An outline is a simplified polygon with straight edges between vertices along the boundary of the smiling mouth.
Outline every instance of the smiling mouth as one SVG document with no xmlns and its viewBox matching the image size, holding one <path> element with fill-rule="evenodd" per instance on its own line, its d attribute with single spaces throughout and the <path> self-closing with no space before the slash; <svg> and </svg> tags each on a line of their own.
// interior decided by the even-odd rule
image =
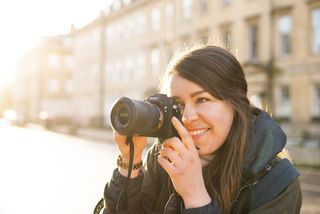
<svg viewBox="0 0 320 214">
<path fill-rule="evenodd" d="M 199 136 L 205 133 L 211 129 L 208 128 L 204 128 L 206 129 L 201 129 L 190 131 L 189 132 L 189 133 L 192 137 Z"/>
</svg>

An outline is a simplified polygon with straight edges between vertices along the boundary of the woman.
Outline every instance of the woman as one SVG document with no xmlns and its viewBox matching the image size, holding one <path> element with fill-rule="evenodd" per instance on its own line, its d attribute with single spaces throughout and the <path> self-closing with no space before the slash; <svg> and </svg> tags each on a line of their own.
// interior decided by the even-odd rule
<svg viewBox="0 0 320 214">
<path fill-rule="evenodd" d="M 126 186 L 126 178 L 128 172 L 127 165 L 130 155 L 129 146 L 125 143 L 126 137 L 114 132 L 114 138 L 120 153 L 118 167 L 114 172 L 112 179 L 106 186 L 104 196 L 105 206 L 104 213 L 299 213 L 302 199 L 298 177 L 298 173 L 287 159 L 283 159 L 279 155 L 284 148 L 286 137 L 278 125 L 263 111 L 252 107 L 247 97 L 247 85 L 242 67 L 234 56 L 225 49 L 214 46 L 202 46 L 185 53 L 170 64 L 165 75 L 163 87 L 166 94 L 171 97 L 175 97 L 180 106 L 182 115 L 181 122 L 176 118 L 172 118 L 172 123 L 181 138 L 174 137 L 154 144 L 148 152 L 143 168 L 138 168 L 147 142 L 146 137 L 134 137 L 133 142 L 135 147 L 133 161 L 136 165 Z M 122 194 L 125 186 L 126 194 Z"/>
</svg>

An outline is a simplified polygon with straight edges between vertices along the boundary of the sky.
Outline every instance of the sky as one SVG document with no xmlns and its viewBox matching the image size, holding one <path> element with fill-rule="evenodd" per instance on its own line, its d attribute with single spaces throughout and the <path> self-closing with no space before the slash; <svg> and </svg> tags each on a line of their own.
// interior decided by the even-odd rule
<svg viewBox="0 0 320 214">
<path fill-rule="evenodd" d="M 76 28 L 83 26 L 89 23 L 97 17 L 100 11 L 104 9 L 113 0 L 83 0 L 79 1 L 75 0 L 0 0 L 0 84 L 0 88 L 9 83 L 14 77 L 16 62 L 29 49 L 36 44 L 36 43 L 41 36 L 52 36 L 62 34 L 69 34 L 71 25 L 74 24 Z"/>
</svg>

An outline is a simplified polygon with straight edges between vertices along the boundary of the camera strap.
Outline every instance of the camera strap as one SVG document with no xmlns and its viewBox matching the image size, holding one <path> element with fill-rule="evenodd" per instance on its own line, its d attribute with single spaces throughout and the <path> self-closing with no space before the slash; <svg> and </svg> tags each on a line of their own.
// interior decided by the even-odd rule
<svg viewBox="0 0 320 214">
<path fill-rule="evenodd" d="M 134 150 L 134 146 L 132 138 L 132 136 L 127 136 L 126 140 L 126 144 L 130 146 L 130 152 L 129 165 L 127 178 L 124 186 L 121 191 L 119 198 L 116 205 L 116 211 L 126 210 L 128 204 L 127 189 L 128 183 L 129 183 L 133 167 Z M 123 204 L 122 202 L 123 200 Z M 122 205 L 124 206 L 121 206 Z"/>
</svg>

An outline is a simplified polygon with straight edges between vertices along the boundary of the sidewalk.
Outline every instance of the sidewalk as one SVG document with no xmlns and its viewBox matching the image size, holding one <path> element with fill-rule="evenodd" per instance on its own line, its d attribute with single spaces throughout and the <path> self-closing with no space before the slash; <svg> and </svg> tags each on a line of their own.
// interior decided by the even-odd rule
<svg viewBox="0 0 320 214">
<path fill-rule="evenodd" d="M 286 147 L 294 163 L 294 164 L 302 166 L 320 167 L 320 148 L 318 142 L 314 141 L 305 142 L 302 146 L 301 143 L 301 139 L 298 139 L 288 138 Z"/>
<path fill-rule="evenodd" d="M 296 165 L 316 167 L 320 167 L 320 148 L 317 144 L 312 142 L 307 142 L 303 147 L 299 143 L 299 139 L 294 139 L 288 138 L 287 143 L 287 148 L 290 155 Z M 87 128 L 89 127 L 82 128 L 78 128 L 76 132 L 73 134 L 70 132 L 70 128 L 61 126 L 62 127 L 57 127 L 52 130 L 53 131 L 60 133 L 72 135 L 83 138 L 99 142 L 105 143 L 109 143 L 113 142 L 113 136 L 111 128 Z M 41 126 L 35 125 L 29 125 L 29 128 L 35 128 L 35 127 L 39 128 Z M 150 140 L 150 144 L 154 141 Z"/>
<path fill-rule="evenodd" d="M 297 144 L 293 143 L 293 139 L 288 139 L 287 147 L 288 151 L 292 158 L 294 163 L 298 165 L 305 166 L 320 167 L 320 148 L 313 144 L 306 144 L 305 146 L 301 146 Z M 103 142 L 113 142 L 112 131 L 113 130 L 109 129 L 82 128 L 78 130 L 76 135 L 80 137 L 86 138 L 92 140 Z"/>
<path fill-rule="evenodd" d="M 111 129 L 105 128 L 79 128 L 76 133 L 75 136 L 81 137 L 92 140 L 102 142 L 104 142 L 108 143 L 113 141 L 113 134 Z"/>
<path fill-rule="evenodd" d="M 309 147 L 291 146 L 287 148 L 290 155 L 292 159 L 294 164 L 302 166 L 319 167 L 320 167 L 320 148 L 318 147 Z"/>
<path fill-rule="evenodd" d="M 27 127 L 25 128 L 46 130 L 63 134 L 70 135 L 87 139 L 95 141 L 104 142 L 109 142 L 113 141 L 113 136 L 111 128 L 91 128 L 87 127 L 83 128 L 84 127 L 75 129 L 77 130 L 71 130 L 73 129 L 69 126 L 55 126 L 50 129 L 47 129 L 41 125 L 30 123 L 25 126 Z"/>
</svg>

